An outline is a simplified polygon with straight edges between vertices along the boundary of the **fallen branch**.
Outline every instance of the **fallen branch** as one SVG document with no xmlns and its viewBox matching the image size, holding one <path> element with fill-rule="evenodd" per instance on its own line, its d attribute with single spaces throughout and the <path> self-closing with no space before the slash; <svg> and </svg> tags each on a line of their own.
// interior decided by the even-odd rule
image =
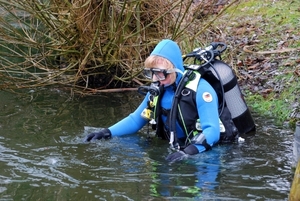
<svg viewBox="0 0 300 201">
<path fill-rule="evenodd" d="M 254 46 L 244 46 L 243 49 L 243 51 L 248 53 L 255 54 L 263 55 L 276 54 L 286 53 L 287 52 L 300 51 L 300 48 L 288 48 L 276 50 L 268 51 L 259 51 L 257 52 L 247 49 Z"/>
<path fill-rule="evenodd" d="M 137 88 L 123 88 L 107 89 L 97 89 L 85 88 L 87 89 L 77 91 L 75 88 L 74 91 L 75 93 L 79 93 L 85 95 L 92 94 L 96 95 L 94 94 L 107 93 L 113 93 L 129 91 L 136 91 L 139 89 Z M 78 88 L 77 86 L 76 88 Z"/>
<path fill-rule="evenodd" d="M 132 91 L 136 91 L 139 89 L 137 88 L 118 88 L 114 89 L 100 89 L 102 90 L 93 89 L 92 92 L 100 93 L 109 92 L 117 92 Z"/>
</svg>

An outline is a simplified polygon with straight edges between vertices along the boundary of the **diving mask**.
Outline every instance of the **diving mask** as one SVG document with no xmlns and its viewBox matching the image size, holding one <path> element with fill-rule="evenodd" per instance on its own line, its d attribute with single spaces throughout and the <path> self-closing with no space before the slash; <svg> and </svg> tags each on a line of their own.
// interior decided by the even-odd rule
<svg viewBox="0 0 300 201">
<path fill-rule="evenodd" d="M 168 69 L 152 68 L 145 68 L 144 71 L 144 76 L 149 79 L 152 79 L 154 74 L 158 80 L 158 81 L 162 81 L 166 79 L 167 75 L 173 73 L 177 71 L 174 69 Z"/>
</svg>

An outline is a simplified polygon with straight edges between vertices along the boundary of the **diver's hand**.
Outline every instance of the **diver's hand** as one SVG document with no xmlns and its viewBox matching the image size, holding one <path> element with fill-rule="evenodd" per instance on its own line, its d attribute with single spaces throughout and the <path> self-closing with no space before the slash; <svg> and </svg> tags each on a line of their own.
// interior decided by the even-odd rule
<svg viewBox="0 0 300 201">
<path fill-rule="evenodd" d="M 101 130 L 100 131 L 91 133 L 88 135 L 87 136 L 84 141 L 87 142 L 95 140 L 104 139 L 102 138 L 107 139 L 111 138 L 111 133 L 109 129 L 107 128 L 105 128 Z"/>
<path fill-rule="evenodd" d="M 185 152 L 181 151 L 176 151 L 178 152 L 175 152 L 171 154 L 168 155 L 166 159 L 168 161 L 172 162 L 179 161 L 187 157 L 188 156 Z"/>
<path fill-rule="evenodd" d="M 179 161 L 186 158 L 190 155 L 198 154 L 199 152 L 195 145 L 192 144 L 188 146 L 182 151 L 178 151 L 171 154 L 167 156 L 166 160 L 170 161 L 171 162 Z"/>
</svg>

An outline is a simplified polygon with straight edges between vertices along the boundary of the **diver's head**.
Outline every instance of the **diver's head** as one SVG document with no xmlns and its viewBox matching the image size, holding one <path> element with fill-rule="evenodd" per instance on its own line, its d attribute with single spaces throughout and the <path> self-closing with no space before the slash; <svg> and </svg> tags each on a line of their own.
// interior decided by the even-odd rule
<svg viewBox="0 0 300 201">
<path fill-rule="evenodd" d="M 179 46 L 174 41 L 167 39 L 160 41 L 150 55 L 145 61 L 145 76 L 153 81 L 159 81 L 161 85 L 168 86 L 174 83 L 178 83 L 183 73 L 183 64 L 181 52 Z"/>
<path fill-rule="evenodd" d="M 146 77 L 152 80 L 152 82 L 160 82 L 160 85 L 168 86 L 173 84 L 175 82 L 176 78 L 176 71 L 173 64 L 167 59 L 160 56 L 154 55 L 150 55 L 145 61 L 145 66 L 144 73 L 145 77 Z"/>
</svg>

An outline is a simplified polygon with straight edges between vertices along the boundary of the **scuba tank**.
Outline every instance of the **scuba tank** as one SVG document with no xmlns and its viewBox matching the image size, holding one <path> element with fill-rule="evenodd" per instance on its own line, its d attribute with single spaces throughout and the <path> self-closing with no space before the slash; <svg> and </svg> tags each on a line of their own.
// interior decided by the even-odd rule
<svg viewBox="0 0 300 201">
<path fill-rule="evenodd" d="M 235 75 L 230 67 L 225 63 L 219 60 L 216 60 L 212 63 L 213 67 L 208 67 L 216 77 L 221 80 L 224 90 L 224 98 L 227 106 L 231 114 L 232 119 L 240 134 L 248 133 L 249 132 L 255 130 L 255 124 L 242 94 Z"/>
<path fill-rule="evenodd" d="M 248 133 L 255 130 L 255 125 L 254 121 L 245 101 L 242 93 L 238 84 L 237 79 L 231 67 L 222 61 L 221 60 L 221 53 L 225 51 L 227 48 L 226 44 L 218 42 L 215 42 L 203 50 L 199 48 L 196 49 L 192 52 L 186 55 L 182 55 L 184 60 L 190 57 L 194 57 L 194 64 L 185 66 L 186 69 L 190 69 L 199 71 L 204 79 L 205 79 L 210 83 L 217 93 L 219 99 L 219 103 L 221 102 L 221 107 L 224 107 L 225 103 L 231 114 L 234 123 L 240 134 Z M 219 56 L 220 60 L 215 58 Z"/>
</svg>

